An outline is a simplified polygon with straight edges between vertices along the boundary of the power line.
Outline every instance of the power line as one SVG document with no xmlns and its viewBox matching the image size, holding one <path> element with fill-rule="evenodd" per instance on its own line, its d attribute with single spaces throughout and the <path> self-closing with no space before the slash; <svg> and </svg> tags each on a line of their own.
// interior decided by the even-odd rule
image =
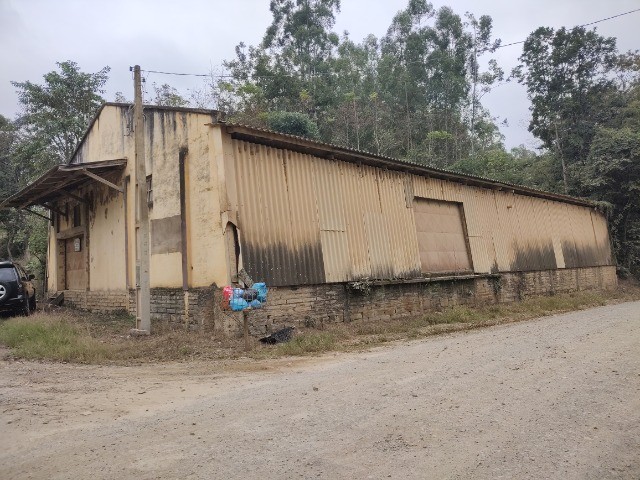
<svg viewBox="0 0 640 480">
<path fill-rule="evenodd" d="M 615 15 L 594 21 L 574 27 L 575 28 L 585 27 L 603 22 L 609 20 L 627 15 L 640 11 L 640 8 L 625 12 Z M 496 49 L 525 43 L 526 39 L 525 40 L 513 42 L 496 47 Z"/>
<path fill-rule="evenodd" d="M 218 78 L 234 78 L 234 75 L 215 75 L 211 73 L 207 74 L 173 72 L 155 71 L 157 70 L 140 70 L 143 72 L 165 75 L 201 77 Z M 640 11 L 640 7 L 636 9 L 632 10 L 600 19 L 574 27 L 577 28 L 589 26 L 620 17 L 635 13 Z M 252 78 L 275 78 L 285 76 L 289 76 L 293 77 L 295 75 L 287 74 L 283 74 L 281 75 L 252 75 Z M 526 39 L 520 41 L 512 42 L 495 47 L 494 49 L 502 48 L 525 43 Z M 319 74 L 314 72 L 313 76 L 333 75 L 329 72 Z M 419 62 L 409 62 L 412 63 L 421 63 Z M 484 50 L 489 51 L 490 49 Z"/>
<path fill-rule="evenodd" d="M 171 72 L 167 72 L 151 70 L 142 70 L 143 72 L 148 73 L 160 74 L 167 75 L 186 76 L 205 77 L 209 77 L 213 75 L 207 74 L 203 74 L 185 73 Z"/>
</svg>

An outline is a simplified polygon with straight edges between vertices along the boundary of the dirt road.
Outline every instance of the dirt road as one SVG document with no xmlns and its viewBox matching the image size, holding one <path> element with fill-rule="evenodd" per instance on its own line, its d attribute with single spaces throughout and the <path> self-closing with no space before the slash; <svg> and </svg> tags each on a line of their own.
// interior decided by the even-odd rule
<svg viewBox="0 0 640 480">
<path fill-rule="evenodd" d="M 237 479 L 324 478 L 330 479 L 431 478 L 640 479 L 640 302 L 632 302 L 504 326 L 404 343 L 357 354 L 338 354 L 315 359 L 128 367 L 93 367 L 0 361 L 0 479 Z"/>
</svg>

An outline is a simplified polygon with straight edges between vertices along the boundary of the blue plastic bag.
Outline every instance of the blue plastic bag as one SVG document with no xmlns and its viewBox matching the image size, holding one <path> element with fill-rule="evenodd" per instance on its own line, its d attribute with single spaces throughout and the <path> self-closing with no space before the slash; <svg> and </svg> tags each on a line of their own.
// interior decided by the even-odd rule
<svg viewBox="0 0 640 480">
<path fill-rule="evenodd" d="M 254 283 L 253 287 L 252 288 L 256 290 L 258 293 L 257 298 L 261 303 L 265 303 L 267 301 L 267 297 L 268 289 L 265 283 L 261 282 L 257 283 Z"/>
<path fill-rule="evenodd" d="M 257 298 L 249 303 L 250 307 L 256 309 L 262 308 L 262 304 Z"/>
<path fill-rule="evenodd" d="M 242 298 L 235 298 L 235 295 L 230 301 L 230 306 L 233 311 L 240 311 L 245 309 L 249 307 L 249 303 L 247 302 Z"/>
</svg>

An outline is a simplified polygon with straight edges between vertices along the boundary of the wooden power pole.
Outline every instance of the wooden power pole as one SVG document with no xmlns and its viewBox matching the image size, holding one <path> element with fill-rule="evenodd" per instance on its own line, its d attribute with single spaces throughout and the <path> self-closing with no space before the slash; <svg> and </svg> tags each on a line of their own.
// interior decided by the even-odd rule
<svg viewBox="0 0 640 480">
<path fill-rule="evenodd" d="M 151 333 L 150 310 L 150 266 L 149 243 L 149 214 L 148 207 L 145 156 L 145 148 L 141 69 L 138 64 L 134 68 L 134 128 L 135 150 L 135 196 L 136 268 L 136 328 Z"/>
</svg>

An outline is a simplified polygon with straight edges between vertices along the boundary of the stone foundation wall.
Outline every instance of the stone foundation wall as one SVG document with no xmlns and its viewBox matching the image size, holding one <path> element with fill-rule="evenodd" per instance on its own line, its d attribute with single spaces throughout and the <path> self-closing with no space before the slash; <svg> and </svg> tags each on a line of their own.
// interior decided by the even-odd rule
<svg viewBox="0 0 640 480">
<path fill-rule="evenodd" d="M 270 287 L 267 305 L 263 309 L 246 311 L 252 335 L 262 335 L 289 325 L 321 326 L 327 323 L 361 320 L 372 321 L 416 317 L 426 312 L 457 305 L 477 305 L 518 301 L 528 297 L 592 289 L 605 290 L 617 286 L 616 270 L 614 266 L 511 273 L 442 280 L 434 280 L 406 283 L 381 282 L 371 285 L 367 291 L 355 290 L 347 284 L 338 283 L 295 287 Z M 185 292 L 180 288 L 151 288 L 151 320 L 185 323 L 195 328 L 215 329 L 228 334 L 235 334 L 242 330 L 243 314 L 224 309 L 221 289 L 214 286 L 189 289 L 186 303 L 188 308 L 185 316 Z M 135 290 L 127 292 L 99 292 L 65 291 L 65 303 L 81 308 L 96 311 L 128 310 L 135 316 Z"/>
<path fill-rule="evenodd" d="M 119 311 L 128 311 L 129 305 L 129 295 L 127 291 L 94 291 L 72 290 L 64 290 L 64 305 L 70 306 L 88 311 L 105 313 Z"/>
<path fill-rule="evenodd" d="M 151 288 L 151 319 L 165 321 L 180 323 L 185 323 L 195 327 L 204 325 L 214 317 L 213 310 L 213 301 L 216 289 L 212 287 L 210 288 L 192 288 L 185 293 L 182 289 L 164 288 Z M 135 313 L 135 291 L 133 291 L 133 307 L 130 312 Z"/>
<path fill-rule="evenodd" d="M 365 319 L 369 321 L 416 317 L 426 312 L 457 305 L 477 305 L 518 301 L 528 297 L 587 290 L 604 290 L 614 288 L 617 284 L 615 265 L 602 267 L 507 273 L 460 280 L 451 280 L 414 283 L 375 285 L 365 294 L 359 291 L 350 290 L 347 284 L 332 284 L 298 287 L 275 287 L 270 289 L 267 305 L 262 309 L 247 312 L 251 334 L 261 335 L 289 325 L 302 324 L 308 326 L 321 326 L 325 323 Z"/>
</svg>

